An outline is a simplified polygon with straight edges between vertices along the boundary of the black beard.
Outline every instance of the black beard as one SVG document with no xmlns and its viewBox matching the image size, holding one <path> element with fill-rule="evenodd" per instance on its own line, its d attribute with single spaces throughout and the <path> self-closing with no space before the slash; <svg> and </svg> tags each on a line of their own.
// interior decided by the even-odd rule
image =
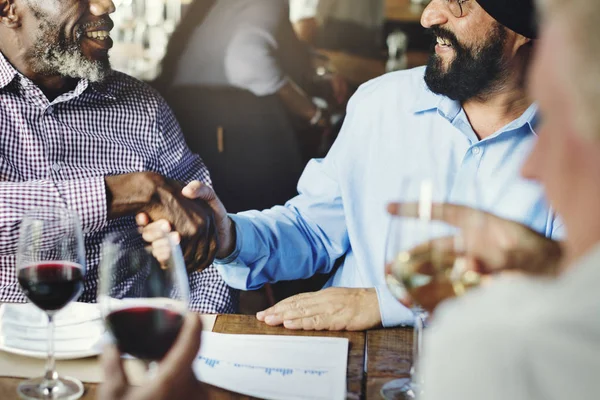
<svg viewBox="0 0 600 400">
<path fill-rule="evenodd" d="M 443 61 L 434 51 L 429 59 L 425 74 L 425 82 L 432 92 L 443 95 L 460 102 L 475 98 L 483 98 L 492 93 L 505 82 L 508 72 L 503 57 L 504 49 L 507 37 L 505 28 L 497 23 L 487 40 L 478 48 L 468 48 L 459 43 L 455 35 L 451 32 L 438 26 L 431 27 L 429 31 L 434 37 L 438 36 L 450 42 L 455 53 L 455 58 L 451 61 L 447 71 L 443 71 Z"/>
</svg>

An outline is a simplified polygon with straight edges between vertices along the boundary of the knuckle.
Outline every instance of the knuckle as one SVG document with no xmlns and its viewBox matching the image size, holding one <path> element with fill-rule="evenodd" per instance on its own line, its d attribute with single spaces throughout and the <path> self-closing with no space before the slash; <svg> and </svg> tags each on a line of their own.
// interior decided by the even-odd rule
<svg viewBox="0 0 600 400">
<path fill-rule="evenodd" d="M 304 307 L 300 307 L 295 310 L 303 317 L 310 317 L 311 315 L 311 310 L 308 308 Z"/>
<path fill-rule="evenodd" d="M 309 320 L 311 325 L 316 329 L 321 329 L 323 323 L 323 319 L 321 315 L 315 315 L 309 318 Z"/>
</svg>

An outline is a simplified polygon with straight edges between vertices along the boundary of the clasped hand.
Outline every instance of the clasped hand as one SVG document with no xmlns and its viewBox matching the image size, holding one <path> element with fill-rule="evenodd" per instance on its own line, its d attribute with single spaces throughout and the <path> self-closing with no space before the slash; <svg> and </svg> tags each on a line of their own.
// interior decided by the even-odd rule
<svg viewBox="0 0 600 400">
<path fill-rule="evenodd" d="M 177 241 L 180 242 L 187 268 L 189 272 L 202 270 L 211 265 L 219 249 L 219 243 L 213 209 L 205 200 L 187 197 L 182 193 L 183 185 L 178 182 L 151 172 L 141 172 L 129 174 L 105 177 L 109 202 L 109 218 L 114 218 L 126 215 L 137 214 L 137 223 L 147 224 L 152 221 L 160 221 L 167 222 L 178 232 Z"/>
</svg>

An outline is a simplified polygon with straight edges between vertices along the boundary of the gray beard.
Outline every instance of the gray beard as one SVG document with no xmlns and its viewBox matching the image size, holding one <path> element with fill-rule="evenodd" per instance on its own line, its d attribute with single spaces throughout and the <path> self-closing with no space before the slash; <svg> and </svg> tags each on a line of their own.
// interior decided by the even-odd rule
<svg viewBox="0 0 600 400">
<path fill-rule="evenodd" d="M 99 82 L 105 79 L 111 72 L 110 64 L 107 56 L 106 60 L 90 60 L 81 51 L 80 44 L 81 32 L 77 37 L 75 43 L 67 43 L 60 31 L 61 30 L 45 18 L 40 18 L 40 33 L 33 48 L 28 52 L 29 58 L 33 72 L 43 75 L 59 75 L 72 78 L 87 79 L 92 82 Z"/>
<path fill-rule="evenodd" d="M 87 79 L 92 82 L 99 82 L 105 79 L 111 72 L 109 65 L 99 61 L 93 61 L 86 58 L 78 49 L 75 51 L 66 51 L 55 48 L 35 48 L 32 68 L 36 73 L 44 75 L 53 75 L 57 74 L 65 77 Z"/>
</svg>

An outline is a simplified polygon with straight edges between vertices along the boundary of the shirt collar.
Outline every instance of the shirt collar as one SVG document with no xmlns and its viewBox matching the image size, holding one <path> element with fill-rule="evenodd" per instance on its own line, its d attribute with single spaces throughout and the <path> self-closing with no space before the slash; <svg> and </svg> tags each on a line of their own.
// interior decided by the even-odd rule
<svg viewBox="0 0 600 400">
<path fill-rule="evenodd" d="M 433 93 L 427 86 L 423 78 L 420 83 L 423 85 L 423 90 L 421 90 L 418 98 L 415 103 L 413 110 L 414 113 L 422 112 L 438 108 L 439 104 L 445 99 L 450 100 L 447 97 Z"/>
<path fill-rule="evenodd" d="M 428 88 L 424 80 L 422 81 L 423 89 L 413 109 L 413 113 L 418 113 L 436 109 L 447 119 L 451 121 L 459 114 L 462 108 L 460 102 L 451 99 L 446 96 L 434 93 Z"/>
<path fill-rule="evenodd" d="M 89 87 L 90 87 L 99 94 L 112 100 L 116 99 L 115 93 L 112 89 L 112 85 L 109 85 L 107 81 L 111 80 L 111 76 L 108 76 L 104 82 L 91 83 L 86 79 L 81 79 L 76 88 L 74 95 L 78 96 Z M 9 85 L 16 77 L 21 75 L 10 63 L 0 51 L 0 89 L 2 89 Z"/>
<path fill-rule="evenodd" d="M 18 74 L 18 72 L 8 61 L 0 51 L 0 89 L 2 89 L 9 85 L 15 78 Z"/>
<path fill-rule="evenodd" d="M 116 93 L 114 89 L 114 85 L 110 84 L 115 73 L 114 71 L 101 82 L 90 83 L 89 85 L 94 91 L 103 96 L 111 100 L 116 100 Z"/>
<path fill-rule="evenodd" d="M 451 121 L 461 112 L 462 108 L 460 102 L 451 99 L 445 96 L 433 93 L 426 85 L 423 80 L 424 89 L 420 94 L 413 109 L 413 113 L 418 113 L 437 109 L 445 118 Z M 526 125 L 534 135 L 537 135 L 535 128 L 537 127 L 539 120 L 538 105 L 533 102 L 521 116 L 504 127 L 499 133 L 520 128 Z"/>
</svg>

